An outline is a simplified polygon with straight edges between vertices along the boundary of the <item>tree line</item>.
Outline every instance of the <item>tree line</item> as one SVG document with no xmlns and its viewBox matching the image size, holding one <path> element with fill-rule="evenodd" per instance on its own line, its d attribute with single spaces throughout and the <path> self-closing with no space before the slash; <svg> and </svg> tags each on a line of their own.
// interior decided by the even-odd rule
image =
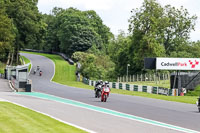
<svg viewBox="0 0 200 133">
<path fill-rule="evenodd" d="M 140 8 L 134 9 L 131 11 L 132 15 L 129 19 L 129 29 L 127 35 L 124 30 L 120 32 L 118 36 L 115 37 L 110 31 L 109 27 L 105 25 L 99 15 L 94 10 L 82 11 L 75 8 L 70 8 L 64 9 L 55 7 L 49 14 L 43 14 L 39 12 L 37 6 L 38 0 L 34 0 L 30 1 L 26 0 L 0 0 L 0 60 L 4 62 L 10 59 L 10 64 L 18 64 L 19 60 L 18 55 L 20 49 L 25 48 L 64 53 L 75 61 L 80 62 L 82 66 L 80 70 L 81 74 L 86 77 L 92 79 L 105 79 L 110 80 L 115 79 L 120 75 L 126 75 L 126 70 L 127 64 L 130 64 L 129 71 L 130 74 L 143 73 L 149 73 L 149 70 L 144 70 L 144 58 L 147 57 L 199 57 L 200 41 L 194 42 L 190 41 L 190 33 L 194 29 L 197 18 L 195 15 L 190 15 L 188 11 L 184 7 L 176 8 L 170 5 L 162 6 L 155 0 L 145 0 Z"/>
</svg>

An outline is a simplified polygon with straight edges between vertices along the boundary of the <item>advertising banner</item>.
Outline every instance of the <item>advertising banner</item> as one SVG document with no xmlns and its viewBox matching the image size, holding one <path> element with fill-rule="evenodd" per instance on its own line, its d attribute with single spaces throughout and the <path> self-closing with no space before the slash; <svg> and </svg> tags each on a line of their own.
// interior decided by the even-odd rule
<svg viewBox="0 0 200 133">
<path fill-rule="evenodd" d="M 156 58 L 156 69 L 159 70 L 200 70 L 200 58 Z"/>
</svg>

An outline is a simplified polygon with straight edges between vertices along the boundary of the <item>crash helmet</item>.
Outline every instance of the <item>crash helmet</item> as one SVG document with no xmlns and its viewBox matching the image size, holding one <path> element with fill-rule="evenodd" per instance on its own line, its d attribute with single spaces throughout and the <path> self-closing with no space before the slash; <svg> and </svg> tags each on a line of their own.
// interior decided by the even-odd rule
<svg viewBox="0 0 200 133">
<path fill-rule="evenodd" d="M 100 80 L 100 84 L 103 84 L 103 80 Z"/>
<path fill-rule="evenodd" d="M 105 84 L 109 84 L 109 82 L 107 81 L 105 81 Z"/>
</svg>

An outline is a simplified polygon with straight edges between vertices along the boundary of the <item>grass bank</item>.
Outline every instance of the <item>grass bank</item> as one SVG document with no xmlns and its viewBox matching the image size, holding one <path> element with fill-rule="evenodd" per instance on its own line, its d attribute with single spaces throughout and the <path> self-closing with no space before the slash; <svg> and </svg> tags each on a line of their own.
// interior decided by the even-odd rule
<svg viewBox="0 0 200 133">
<path fill-rule="evenodd" d="M 30 63 L 30 60 L 24 56 L 22 56 L 20 57 L 24 60 L 25 64 L 26 64 Z M 31 64 L 29 66 L 29 72 L 31 68 Z"/>
<path fill-rule="evenodd" d="M 72 133 L 85 133 L 85 131 L 63 123 L 56 120 L 47 116 L 36 112 L 26 108 L 10 103 L 6 102 L 0 102 L 0 132 L 3 133 L 67 133 L 65 132 Z"/>
<path fill-rule="evenodd" d="M 47 54 L 41 53 L 29 52 L 25 52 L 23 51 L 22 53 L 34 54 L 44 56 L 52 60 L 55 64 L 55 75 L 53 79 L 51 80 L 57 82 L 63 84 L 61 83 L 76 81 L 76 78 L 75 73 L 76 69 L 75 65 L 71 65 L 67 62 L 60 56 L 59 55 Z"/>
<path fill-rule="evenodd" d="M 54 78 L 53 79 L 55 82 L 70 86 L 87 89 L 93 90 L 94 88 L 95 87 L 91 86 L 84 84 L 81 82 L 76 82 L 75 79 L 75 66 L 72 66 L 70 65 L 59 56 L 57 55 L 43 54 L 39 53 L 27 52 L 23 52 L 25 53 L 42 55 L 51 59 L 54 61 L 56 68 L 56 73 Z M 195 104 L 197 97 L 198 96 L 170 96 L 151 94 L 143 92 L 139 92 L 123 90 L 116 89 L 112 88 L 111 93 L 121 94 L 135 96 L 139 96 L 151 98 L 164 100 L 171 101 L 186 103 Z M 132 82 L 132 84 L 145 85 L 158 86 L 162 87 L 154 82 L 152 83 L 144 82 L 138 81 L 140 82 Z M 166 88 L 170 88 L 165 86 L 168 84 L 169 86 L 169 81 L 165 81 L 165 85 L 164 86 Z M 65 76 L 68 75 L 72 77 L 74 77 L 70 80 Z M 69 69 L 66 69 L 67 67 Z M 63 69 L 64 67 L 65 69 Z M 57 76 L 59 77 L 56 77 Z"/>
</svg>

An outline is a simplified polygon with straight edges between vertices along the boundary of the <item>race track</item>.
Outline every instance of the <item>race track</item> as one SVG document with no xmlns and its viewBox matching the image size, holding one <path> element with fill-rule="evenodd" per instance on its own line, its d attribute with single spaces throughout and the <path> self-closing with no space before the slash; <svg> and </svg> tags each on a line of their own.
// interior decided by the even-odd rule
<svg viewBox="0 0 200 133">
<path fill-rule="evenodd" d="M 37 55 L 27 54 L 23 53 L 22 55 L 26 57 L 31 60 L 33 69 L 38 65 L 39 65 L 44 74 L 40 77 L 38 74 L 34 75 L 32 74 L 33 70 L 32 71 L 29 76 L 32 81 L 32 87 L 34 91 L 49 94 L 60 97 L 73 100 L 92 105 L 109 109 L 120 112 L 153 120 L 173 125 L 198 131 L 200 132 L 200 114 L 197 110 L 197 107 L 194 105 L 167 101 L 148 98 L 139 97 L 135 96 L 130 96 L 115 94 L 111 94 L 107 102 L 105 103 L 100 102 L 100 99 L 94 98 L 94 90 L 89 90 L 78 88 L 70 87 L 54 83 L 50 81 L 54 73 L 54 66 L 53 62 L 49 59 L 45 57 Z M 140 132 L 179 132 L 173 130 L 156 126 L 122 118 L 111 116 L 107 114 L 100 114 L 96 112 L 90 112 L 91 118 L 88 114 L 88 120 L 92 118 L 96 120 L 97 122 L 90 120 L 90 125 L 92 121 L 94 125 L 100 123 L 103 119 L 102 118 L 106 117 L 104 120 L 108 119 L 106 120 L 110 123 L 114 123 L 115 125 L 108 126 L 108 128 L 112 128 L 108 132 L 119 132 L 123 127 L 125 132 L 132 132 L 137 129 Z M 97 132 L 105 131 L 102 129 L 98 129 L 102 126 L 95 126 L 98 127 Z M 112 129 L 113 126 L 116 126 L 116 128 Z M 83 124 L 87 125 L 87 122 Z M 94 130 L 97 128 L 91 128 Z M 84 118 L 78 118 L 81 119 L 86 119 Z"/>
</svg>

